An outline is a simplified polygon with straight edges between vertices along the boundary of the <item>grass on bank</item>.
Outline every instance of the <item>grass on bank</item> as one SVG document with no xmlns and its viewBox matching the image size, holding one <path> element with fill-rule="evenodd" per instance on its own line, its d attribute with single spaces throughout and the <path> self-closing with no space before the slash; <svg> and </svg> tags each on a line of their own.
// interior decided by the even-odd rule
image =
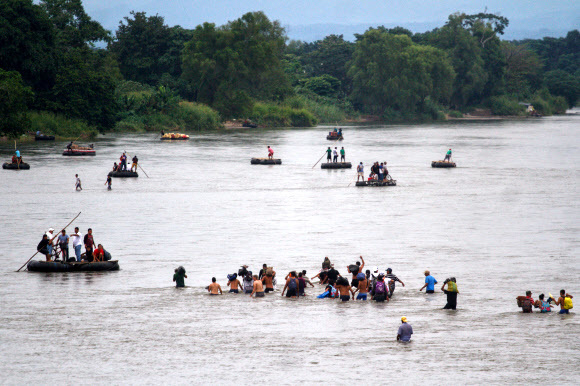
<svg viewBox="0 0 580 386">
<path fill-rule="evenodd" d="M 85 121 L 78 119 L 71 119 L 59 114 L 45 111 L 30 111 L 28 115 L 31 124 L 30 131 L 35 132 L 40 131 L 44 134 L 49 135 L 53 135 L 60 139 L 75 139 L 79 137 L 86 139 L 96 138 L 98 131 L 95 127 L 88 125 Z"/>
</svg>

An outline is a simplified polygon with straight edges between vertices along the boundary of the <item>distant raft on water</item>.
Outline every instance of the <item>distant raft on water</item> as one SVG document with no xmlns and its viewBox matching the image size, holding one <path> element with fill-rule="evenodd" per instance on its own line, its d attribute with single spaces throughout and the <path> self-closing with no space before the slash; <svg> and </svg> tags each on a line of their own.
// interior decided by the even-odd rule
<svg viewBox="0 0 580 386">
<path fill-rule="evenodd" d="M 456 164 L 453 162 L 441 161 L 441 160 L 439 161 L 432 161 L 431 166 L 434 168 L 452 168 L 456 167 Z"/>
<path fill-rule="evenodd" d="M 126 171 L 110 171 L 108 175 L 108 176 L 116 178 L 135 178 L 139 176 L 137 172 L 124 170 Z"/>
<path fill-rule="evenodd" d="M 381 181 L 377 180 L 363 181 L 358 181 L 356 182 L 356 186 L 363 187 L 368 186 L 375 187 L 396 186 L 396 180 L 388 179 L 390 180 L 385 180 Z"/>
<path fill-rule="evenodd" d="M 281 159 L 258 158 L 257 158 L 252 158 L 251 160 L 251 164 L 254 165 L 258 164 L 261 165 L 278 165 L 282 164 L 282 163 Z"/>
<path fill-rule="evenodd" d="M 2 166 L 3 169 L 10 170 L 28 170 L 30 169 L 30 165 L 27 163 L 22 162 L 20 163 L 4 163 Z"/>
<path fill-rule="evenodd" d="M 330 163 L 322 163 L 321 165 L 321 169 L 348 169 L 352 168 L 352 164 L 349 162 L 334 162 Z"/>
<path fill-rule="evenodd" d="M 188 135 L 179 133 L 167 133 L 162 135 L 161 140 L 189 140 L 190 138 Z"/>
<path fill-rule="evenodd" d="M 94 262 L 67 262 L 53 261 L 52 262 L 31 260 L 27 266 L 28 271 L 39 272 L 82 272 L 105 271 L 114 271 L 119 270 L 119 265 L 118 260 L 114 260 Z"/>
</svg>

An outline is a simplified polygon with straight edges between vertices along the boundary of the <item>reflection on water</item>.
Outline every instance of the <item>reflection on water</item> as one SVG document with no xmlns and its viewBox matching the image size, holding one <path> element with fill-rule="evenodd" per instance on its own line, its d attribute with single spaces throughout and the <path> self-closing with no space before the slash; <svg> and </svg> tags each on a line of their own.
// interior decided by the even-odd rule
<svg viewBox="0 0 580 386">
<path fill-rule="evenodd" d="M 345 140 L 336 145 L 325 139 L 327 128 L 291 130 L 233 131 L 192 135 L 190 142 L 161 142 L 156 135 L 108 135 L 95 143 L 96 158 L 61 157 L 62 143 L 35 143 L 19 146 L 32 168 L 26 172 L 2 171 L 0 189 L 0 262 L 0 348 L 0 379 L 7 383 L 218 383 L 263 381 L 269 383 L 312 382 L 355 382 L 373 383 L 383 372 L 390 382 L 418 383 L 427 378 L 439 383 L 451 379 L 458 383 L 550 382 L 573 383 L 579 374 L 576 365 L 554 374 L 563 357 L 577 365 L 579 339 L 576 316 L 519 314 L 514 298 L 527 291 L 557 294 L 561 287 L 578 295 L 579 162 L 578 115 L 534 120 L 479 122 L 453 122 L 431 125 L 377 125 L 344 129 Z M 226 276 L 246 264 L 256 273 L 264 262 L 274 266 L 281 277 L 291 270 L 305 269 L 314 277 L 324 257 L 329 255 L 341 273 L 362 253 L 368 267 L 392 268 L 407 286 L 398 288 L 391 303 L 343 302 L 315 298 L 324 288 L 307 289 L 308 296 L 297 300 L 280 297 L 280 290 L 260 300 L 241 295 L 208 296 L 204 289 L 215 275 L 225 290 Z M 76 224 L 84 234 L 93 227 L 95 239 L 120 260 L 121 272 L 47 274 L 14 271 L 32 254 L 45 229 L 62 227 L 81 210 Z M 355 170 L 323 170 L 313 166 L 328 146 L 345 146 L 347 160 L 355 164 L 387 161 L 397 187 L 378 189 L 354 187 Z M 458 278 L 458 312 L 442 310 L 446 295 L 419 293 L 427 268 L 440 283 L 450 275 Z M 123 151 L 137 155 L 150 178 L 114 179 L 110 193 L 104 184 L 110 168 Z M 407 316 L 415 332 L 411 345 L 396 344 L 395 338 L 401 315 Z M 278 166 L 250 165 L 250 157 L 264 157 L 269 144 L 284 163 Z M 452 146 L 457 169 L 431 169 L 430 161 L 439 159 Z M 172 287 L 173 269 L 180 264 L 187 269 L 186 289 Z M 74 192 L 75 173 L 81 176 L 84 191 Z M 0 149 L 0 155 L 6 159 L 11 149 L 7 144 Z M 69 361 L 83 366 L 59 366 L 55 372 L 55 364 Z M 549 345 L 541 336 L 549 332 Z"/>
</svg>

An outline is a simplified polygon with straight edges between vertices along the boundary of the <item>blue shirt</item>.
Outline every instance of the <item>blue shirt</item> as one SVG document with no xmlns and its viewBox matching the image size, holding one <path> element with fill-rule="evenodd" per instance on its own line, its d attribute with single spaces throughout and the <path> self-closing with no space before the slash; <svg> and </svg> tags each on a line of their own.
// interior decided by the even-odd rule
<svg viewBox="0 0 580 386">
<path fill-rule="evenodd" d="M 433 276 L 429 275 L 425 278 L 425 282 L 427 285 L 426 289 L 429 290 L 433 290 L 435 289 L 434 285 L 438 283 L 437 282 L 435 278 Z"/>
<path fill-rule="evenodd" d="M 400 340 L 406 342 L 410 341 L 413 330 L 411 325 L 407 323 L 402 323 L 399 328 L 398 331 L 398 335 L 400 335 Z"/>
<path fill-rule="evenodd" d="M 15 150 L 17 151 L 15 152 L 17 157 L 20 157 L 20 153 L 19 150 Z"/>
</svg>

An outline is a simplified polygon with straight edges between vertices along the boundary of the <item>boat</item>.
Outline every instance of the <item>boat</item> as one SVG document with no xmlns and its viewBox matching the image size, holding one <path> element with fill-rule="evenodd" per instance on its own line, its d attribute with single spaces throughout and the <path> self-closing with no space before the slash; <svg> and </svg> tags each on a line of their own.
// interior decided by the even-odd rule
<svg viewBox="0 0 580 386">
<path fill-rule="evenodd" d="M 138 177 L 138 173 L 133 171 L 126 170 L 124 171 L 110 171 L 108 175 L 108 176 L 112 177 L 121 178 Z"/>
<path fill-rule="evenodd" d="M 328 140 L 342 140 L 344 139 L 342 134 L 339 135 L 337 132 L 329 132 L 329 136 L 328 134 L 326 138 Z"/>
<path fill-rule="evenodd" d="M 243 121 L 242 127 L 249 128 L 257 128 L 258 126 L 257 124 L 249 121 L 245 121 L 244 123 Z"/>
<path fill-rule="evenodd" d="M 396 186 L 396 180 L 390 179 L 381 181 L 377 180 L 363 181 L 358 181 L 356 182 L 356 186 L 362 186 L 360 187 L 367 186 L 376 186 L 380 187 L 387 186 Z"/>
<path fill-rule="evenodd" d="M 334 162 L 330 163 L 322 163 L 321 165 L 321 169 L 337 169 L 352 168 L 352 164 L 349 162 Z"/>
<path fill-rule="evenodd" d="M 438 161 L 432 161 L 431 166 L 435 168 L 451 168 L 456 167 L 456 164 L 453 162 L 440 161 L 442 160 Z"/>
<path fill-rule="evenodd" d="M 26 163 L 22 162 L 20 164 L 14 163 L 4 163 L 2 166 L 3 169 L 12 170 L 28 170 L 30 169 L 30 165 Z"/>
<path fill-rule="evenodd" d="M 256 165 L 254 164 L 267 165 L 278 165 L 282 164 L 282 163 L 281 159 L 258 158 L 257 158 L 252 158 L 251 160 L 251 164 Z"/>
<path fill-rule="evenodd" d="M 55 136 L 46 135 L 42 134 L 38 135 L 35 135 L 35 141 L 51 141 L 55 140 Z"/>
<path fill-rule="evenodd" d="M 161 140 L 189 140 L 189 136 L 184 134 L 178 133 L 167 133 L 162 135 Z"/>
<path fill-rule="evenodd" d="M 32 260 L 28 263 L 27 268 L 29 271 L 38 272 L 82 272 L 105 271 L 114 271 L 119 270 L 118 260 L 114 260 L 98 262 L 72 262 L 50 261 L 52 262 Z"/>
<path fill-rule="evenodd" d="M 87 147 L 79 146 L 75 144 L 74 144 L 65 149 L 62 154 L 64 156 L 95 156 L 96 152 L 92 146 L 92 145 Z"/>
</svg>

